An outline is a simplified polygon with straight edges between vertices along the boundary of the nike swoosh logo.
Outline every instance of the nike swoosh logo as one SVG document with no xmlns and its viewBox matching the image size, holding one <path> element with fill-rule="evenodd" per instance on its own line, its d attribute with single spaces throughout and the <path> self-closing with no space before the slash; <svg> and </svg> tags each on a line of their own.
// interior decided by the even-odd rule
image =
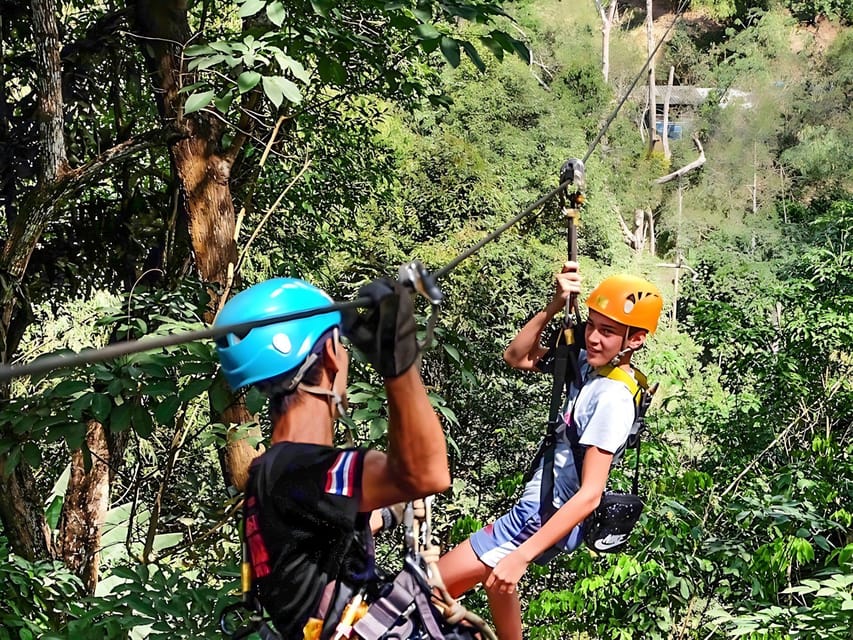
<svg viewBox="0 0 853 640">
<path fill-rule="evenodd" d="M 627 540 L 628 536 L 627 534 L 610 534 L 602 539 L 596 540 L 593 546 L 597 550 L 606 550 L 622 544 Z"/>
</svg>

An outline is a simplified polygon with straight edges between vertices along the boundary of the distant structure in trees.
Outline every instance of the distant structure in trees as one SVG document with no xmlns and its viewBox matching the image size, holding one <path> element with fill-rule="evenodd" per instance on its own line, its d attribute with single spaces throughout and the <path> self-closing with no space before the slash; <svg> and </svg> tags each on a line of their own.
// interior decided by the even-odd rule
<svg viewBox="0 0 853 640">
<path fill-rule="evenodd" d="M 699 107 L 709 100 L 716 100 L 723 108 L 734 106 L 744 109 L 751 109 L 753 106 L 751 93 L 731 88 L 727 89 L 721 94 L 720 90 L 712 87 L 701 87 L 686 85 L 674 85 L 670 88 L 669 103 L 670 112 L 668 117 L 667 134 L 668 140 L 680 140 L 688 137 L 692 131 L 695 118 Z M 656 86 L 655 91 L 655 101 L 657 113 L 656 130 L 658 137 L 663 137 L 663 103 L 668 90 L 667 86 Z M 641 103 L 648 103 L 648 87 L 637 87 L 632 94 L 631 99 Z"/>
</svg>

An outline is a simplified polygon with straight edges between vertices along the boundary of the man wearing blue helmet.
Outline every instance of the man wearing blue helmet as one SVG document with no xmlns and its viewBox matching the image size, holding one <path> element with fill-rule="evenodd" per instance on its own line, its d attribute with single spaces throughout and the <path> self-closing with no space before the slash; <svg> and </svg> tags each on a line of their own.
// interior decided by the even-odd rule
<svg viewBox="0 0 853 640">
<path fill-rule="evenodd" d="M 367 582 L 373 573 L 369 516 L 374 509 L 443 491 L 449 486 L 446 445 L 441 425 L 431 406 L 415 363 L 418 353 L 412 301 L 406 288 L 382 279 L 359 291 L 374 301 L 373 309 L 345 321 L 338 311 L 257 327 L 245 333 L 229 333 L 216 341 L 224 374 L 234 390 L 255 385 L 269 397 L 272 428 L 271 447 L 251 465 L 244 510 L 245 531 L 257 595 L 285 640 L 303 638 L 303 629 L 311 617 L 326 618 L 321 638 L 330 638 L 347 595 Z M 349 356 L 339 337 L 345 324 L 347 336 L 383 377 L 389 405 L 388 453 L 360 448 L 336 448 L 333 444 L 334 425 L 345 404 Z M 217 326 L 236 325 L 329 306 L 333 300 L 308 282 L 292 278 L 276 278 L 251 287 L 228 301 L 216 321 Z"/>
</svg>

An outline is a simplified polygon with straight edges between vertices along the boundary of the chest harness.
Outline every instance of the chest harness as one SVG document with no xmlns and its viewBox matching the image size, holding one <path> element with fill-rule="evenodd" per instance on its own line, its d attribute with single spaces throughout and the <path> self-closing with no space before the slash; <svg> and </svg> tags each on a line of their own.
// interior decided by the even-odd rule
<svg viewBox="0 0 853 640">
<path fill-rule="evenodd" d="M 534 459 L 524 478 L 525 483 L 531 479 L 541 463 L 543 468 L 540 489 L 540 519 L 543 524 L 556 512 L 553 499 L 554 483 L 554 461 L 559 427 L 565 421 L 562 412 L 562 398 L 568 396 L 571 385 L 575 384 L 578 391 L 574 401 L 576 403 L 583 385 L 586 380 L 580 373 L 577 363 L 577 355 L 582 343 L 576 334 L 583 335 L 583 324 L 574 328 L 572 342 L 560 340 L 555 348 L 554 369 L 549 416 L 546 433 Z M 645 375 L 635 368 L 633 376 L 620 367 L 609 365 L 596 369 L 595 375 L 615 380 L 625 385 L 634 400 L 635 413 L 633 423 L 626 441 L 614 454 L 611 466 L 617 464 L 628 447 L 636 450 L 634 476 L 630 495 L 636 496 L 641 508 L 642 503 L 638 496 L 639 485 L 640 446 L 642 433 L 646 430 L 645 415 L 659 385 L 649 385 Z M 582 465 L 586 447 L 581 444 L 574 417 L 574 405 L 565 431 L 572 453 L 579 483 L 582 479 Z M 571 362 L 573 369 L 573 379 L 566 379 Z M 595 518 L 595 511 L 589 518 Z"/>
</svg>

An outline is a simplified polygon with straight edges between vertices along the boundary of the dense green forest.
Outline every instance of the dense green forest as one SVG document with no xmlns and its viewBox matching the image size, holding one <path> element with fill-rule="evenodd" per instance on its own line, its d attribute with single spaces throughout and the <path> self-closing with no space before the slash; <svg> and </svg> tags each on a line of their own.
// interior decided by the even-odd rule
<svg viewBox="0 0 853 640">
<path fill-rule="evenodd" d="M 613 272 L 632 271 L 657 282 L 666 297 L 665 320 L 637 363 L 660 387 L 650 412 L 641 470 L 646 508 L 627 553 L 599 556 L 583 548 L 529 573 L 520 585 L 529 638 L 853 638 L 853 114 L 853 2 L 798 0 L 671 2 L 636 2 L 444 2 L 143 0 L 133 4 L 0 0 L 0 234 L 0 363 L 20 366 L 41 356 L 203 328 L 233 291 L 277 274 L 304 277 L 341 299 L 414 258 L 437 270 L 556 186 L 564 160 L 589 156 L 578 243 L 585 290 Z M 196 341 L 98 363 L 0 381 L 0 638 L 217 638 L 217 613 L 239 593 L 237 512 L 244 469 L 268 433 L 261 397 L 233 397 L 219 374 L 212 342 Z M 454 487 L 435 501 L 435 535 L 445 549 L 502 512 L 516 496 L 546 421 L 549 380 L 509 370 L 500 355 L 518 327 L 545 304 L 566 250 L 566 220 L 553 201 L 485 246 L 438 281 L 445 295 L 433 347 L 423 357 L 423 376 L 447 431 Z M 386 430 L 382 385 L 370 368 L 356 360 L 348 392 L 360 441 L 382 448 Z M 399 562 L 399 539 L 381 540 L 381 560 Z M 631 453 L 610 483 L 627 487 L 633 462 Z M 474 593 L 464 604 L 487 616 L 484 596 Z M 650 76 L 642 64 L 662 37 Z M 649 79 L 658 85 L 651 110 Z M 417 302 L 424 326 L 429 305 Z"/>
</svg>

